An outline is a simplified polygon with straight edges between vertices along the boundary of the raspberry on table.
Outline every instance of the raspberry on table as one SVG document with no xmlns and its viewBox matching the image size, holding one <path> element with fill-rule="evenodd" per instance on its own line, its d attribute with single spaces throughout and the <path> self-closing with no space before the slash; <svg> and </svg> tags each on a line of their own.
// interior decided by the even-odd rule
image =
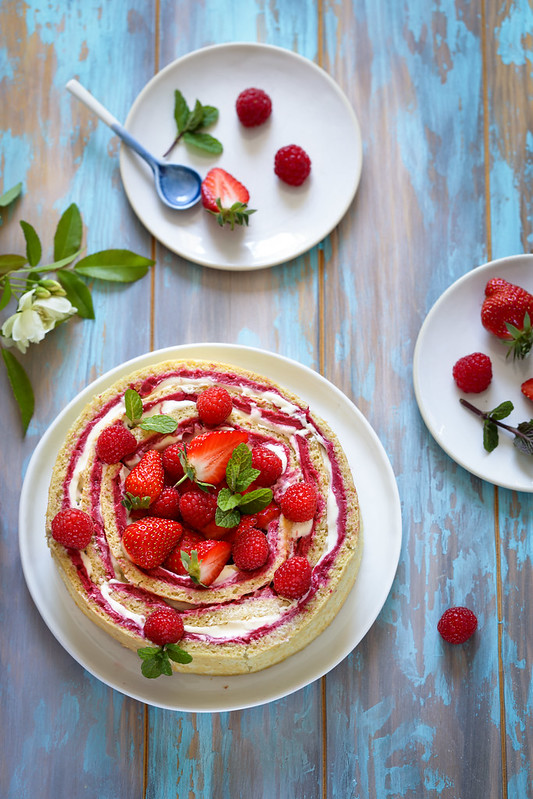
<svg viewBox="0 0 533 799">
<path fill-rule="evenodd" d="M 278 595 L 290 599 L 297 599 L 301 597 L 309 590 L 311 583 L 312 570 L 310 565 L 306 558 L 301 556 L 294 556 L 289 558 L 281 564 L 275 572 L 273 580 L 274 589 Z"/>
<path fill-rule="evenodd" d="M 68 508 L 58 512 L 52 521 L 51 526 L 52 537 L 59 543 L 68 548 L 83 549 L 87 547 L 91 540 L 94 530 L 93 522 L 90 516 L 82 510 L 73 508 Z"/>
<path fill-rule="evenodd" d="M 112 464 L 120 462 L 125 457 L 133 453 L 137 446 L 137 440 L 131 431 L 127 429 L 124 425 L 118 423 L 105 428 L 98 437 L 96 445 L 96 454 L 101 461 L 106 464 Z"/>
<path fill-rule="evenodd" d="M 194 528 L 200 530 L 214 520 L 217 506 L 217 500 L 215 496 L 199 490 L 194 490 L 182 494 L 180 500 L 180 512 L 184 522 Z"/>
<path fill-rule="evenodd" d="M 215 426 L 223 423 L 230 415 L 233 407 L 233 403 L 229 393 L 223 386 L 211 386 L 199 394 L 197 401 L 197 409 L 199 417 L 203 423 L 209 426 Z"/>
<path fill-rule="evenodd" d="M 281 460 L 277 454 L 267 446 L 260 445 L 252 448 L 252 467 L 260 471 L 259 475 L 254 482 L 257 486 L 264 487 L 268 487 L 272 485 L 277 481 L 281 474 L 283 469 L 283 465 Z"/>
<path fill-rule="evenodd" d="M 234 564 L 241 570 L 246 571 L 251 571 L 260 568 L 267 562 L 270 550 L 266 535 L 259 529 L 252 527 L 246 527 L 237 534 L 233 543 L 232 550 Z"/>
<path fill-rule="evenodd" d="M 448 608 L 443 614 L 437 625 L 438 632 L 445 641 L 452 644 L 460 644 L 465 642 L 472 636 L 476 629 L 478 623 L 475 614 L 469 609 L 462 606 Z"/>
<path fill-rule="evenodd" d="M 490 357 L 480 352 L 475 352 L 459 359 L 455 364 L 452 371 L 453 377 L 459 389 L 466 393 L 479 393 L 485 390 L 489 385 L 492 379 L 492 366 Z"/>
<path fill-rule="evenodd" d="M 162 607 L 152 612 L 145 622 L 144 629 L 144 636 L 157 645 L 161 646 L 172 643 L 176 643 L 184 636 L 184 627 L 181 615 L 175 609 L 168 607 Z"/>
<path fill-rule="evenodd" d="M 281 180 L 290 185 L 295 186 L 299 186 L 306 180 L 310 173 L 311 169 L 311 161 L 307 153 L 302 148 L 297 145 L 292 144 L 281 148 L 275 153 L 274 168 L 274 172 Z"/>
<path fill-rule="evenodd" d="M 317 491 L 313 483 L 301 482 L 292 485 L 286 490 L 281 499 L 280 504 L 282 514 L 290 521 L 295 522 L 303 522 L 312 519 L 316 511 L 317 505 Z"/>
<path fill-rule="evenodd" d="M 236 102 L 236 112 L 241 123 L 245 127 L 256 127 L 265 123 L 270 116 L 272 111 L 272 103 L 270 98 L 267 93 L 260 89 L 252 87 L 244 90 L 239 95 Z"/>
</svg>

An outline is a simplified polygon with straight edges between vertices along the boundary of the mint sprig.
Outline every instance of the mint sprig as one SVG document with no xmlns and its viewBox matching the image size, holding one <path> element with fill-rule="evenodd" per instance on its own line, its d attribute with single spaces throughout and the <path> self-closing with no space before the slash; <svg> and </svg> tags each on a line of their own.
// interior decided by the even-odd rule
<svg viewBox="0 0 533 799">
<path fill-rule="evenodd" d="M 469 410 L 479 416 L 484 420 L 483 429 L 483 444 L 484 448 L 487 452 L 491 452 L 498 446 L 499 440 L 498 428 L 502 428 L 514 435 L 513 444 L 519 451 L 529 455 L 533 455 L 533 419 L 520 423 L 517 427 L 513 427 L 502 422 L 502 419 L 508 417 L 514 409 L 512 401 L 505 401 L 489 412 L 484 412 L 479 409 L 463 398 L 460 398 L 460 403 Z"/>
<path fill-rule="evenodd" d="M 177 127 L 178 133 L 172 144 L 162 157 L 167 157 L 181 139 L 189 145 L 214 155 L 223 153 L 223 147 L 220 141 L 211 135 L 205 132 L 205 128 L 209 127 L 217 121 L 219 113 L 216 107 L 208 105 L 202 105 L 199 100 L 196 100 L 194 108 L 190 109 L 183 95 L 179 90 L 175 90 L 174 115 Z"/>
<path fill-rule="evenodd" d="M 193 659 L 191 655 L 176 644 L 168 644 L 158 647 L 144 647 L 137 650 L 137 653 L 142 660 L 141 670 L 143 675 L 147 678 L 153 679 L 163 675 L 172 676 L 172 669 L 170 660 L 183 664 L 189 664 Z"/>
<path fill-rule="evenodd" d="M 130 420 L 131 426 L 136 427 L 149 431 L 158 432 L 164 434 L 169 434 L 175 431 L 178 425 L 177 421 L 168 415 L 160 414 L 142 418 L 143 410 L 143 404 L 142 399 L 135 389 L 127 388 L 124 396 L 125 404 L 125 412 L 128 419 Z"/>
<path fill-rule="evenodd" d="M 238 525 L 242 513 L 249 514 L 258 513 L 269 505 L 274 497 L 271 488 L 258 488 L 247 493 L 243 493 L 259 475 L 260 471 L 252 467 L 252 453 L 245 443 L 241 443 L 234 450 L 226 468 L 226 480 L 228 487 L 221 490 L 218 495 L 215 522 L 218 526 L 230 528 Z"/>
</svg>

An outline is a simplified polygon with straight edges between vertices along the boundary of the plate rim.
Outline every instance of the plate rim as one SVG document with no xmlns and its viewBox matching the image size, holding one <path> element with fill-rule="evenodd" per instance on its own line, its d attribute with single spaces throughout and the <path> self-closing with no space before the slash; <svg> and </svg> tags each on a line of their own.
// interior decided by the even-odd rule
<svg viewBox="0 0 533 799">
<path fill-rule="evenodd" d="M 124 126 L 128 131 L 138 108 L 151 89 L 171 71 L 191 59 L 213 51 L 241 48 L 273 52 L 298 61 L 326 80 L 330 87 L 341 100 L 350 117 L 355 134 L 355 141 L 357 156 L 357 166 L 352 179 L 352 186 L 345 202 L 332 224 L 318 236 L 311 237 L 308 242 L 296 247 L 288 257 L 282 256 L 256 264 L 236 265 L 222 263 L 181 252 L 160 239 L 153 224 L 148 224 L 140 215 L 124 176 L 124 172 L 128 167 L 129 152 L 121 142 L 119 156 L 119 169 L 123 187 L 130 206 L 141 223 L 158 242 L 171 252 L 197 265 L 223 271 L 255 271 L 289 263 L 317 246 L 334 230 L 344 217 L 354 200 L 361 181 L 364 153 L 361 127 L 358 117 L 345 92 L 334 78 L 322 67 L 307 57 L 281 46 L 255 42 L 238 41 L 208 45 L 186 53 L 166 65 L 149 80 L 136 96 L 127 114 Z"/>
<path fill-rule="evenodd" d="M 483 263 L 473 268 L 458 278 L 452 283 L 439 295 L 430 308 L 425 317 L 418 334 L 413 354 L 413 387 L 419 411 L 428 430 L 441 449 L 457 464 L 471 474 L 490 484 L 506 489 L 527 493 L 533 493 L 533 480 L 530 488 L 503 479 L 497 480 L 487 477 L 483 471 L 469 465 L 455 454 L 451 448 L 443 443 L 431 419 L 426 406 L 422 399 L 420 355 L 427 332 L 440 308 L 448 299 L 450 295 L 461 289 L 462 285 L 484 272 L 489 272 L 493 270 L 506 269 L 524 260 L 530 261 L 533 268 L 533 253 L 520 253 L 507 256 L 503 256 Z"/>
<path fill-rule="evenodd" d="M 376 433 L 362 413 L 346 395 L 325 377 L 311 368 L 291 358 L 263 349 L 241 345 L 206 342 L 201 343 L 177 345 L 142 354 L 117 365 L 86 385 L 65 407 L 56 417 L 38 443 L 28 464 L 22 489 L 19 510 L 19 549 L 23 572 L 29 592 L 44 622 L 52 634 L 74 660 L 101 682 L 127 696 L 155 707 L 184 712 L 224 712 L 258 706 L 283 698 L 315 682 L 333 669 L 359 645 L 375 622 L 388 598 L 395 578 L 399 562 L 403 537 L 400 495 L 395 475 L 387 454 Z M 247 354 L 259 354 L 281 360 L 286 366 L 302 368 L 313 379 L 317 378 L 327 390 L 331 390 L 353 409 L 379 456 L 379 465 L 385 474 L 384 480 L 390 492 L 390 514 L 395 526 L 392 550 L 386 572 L 387 579 L 382 581 L 376 607 L 372 611 L 364 626 L 337 653 L 323 668 L 318 669 L 310 679 L 292 681 L 289 688 L 279 686 L 267 696 L 244 702 L 219 702 L 216 706 L 202 707 L 156 701 L 103 676 L 97 669 L 87 665 L 78 645 L 72 643 L 67 635 L 39 606 L 36 596 L 37 592 L 30 575 L 29 562 L 30 536 L 25 535 L 29 480 L 51 438 L 58 428 L 70 425 L 79 412 L 78 405 L 83 407 L 96 384 L 101 391 L 104 385 L 114 382 L 120 374 L 132 371 L 132 367 L 141 368 L 154 358 L 158 360 L 174 357 L 201 357 L 193 352 L 204 348 L 234 352 L 243 351 Z M 93 622 L 87 619 L 68 594 L 67 590 L 59 577 L 61 588 L 65 590 L 72 605 L 69 609 L 92 629 Z M 202 675 L 190 675 L 191 677 L 227 681 L 229 677 Z M 263 671 L 270 671 L 291 662 L 288 658 Z M 315 642 L 335 623 L 335 618 Z M 48 458 L 54 461 L 57 454 L 55 450 Z M 365 546 L 361 568 L 364 569 Z M 234 679 L 243 676 L 248 675 L 232 675 Z M 128 654 L 135 654 L 123 649 Z M 192 354 L 184 354 L 192 350 Z"/>
</svg>

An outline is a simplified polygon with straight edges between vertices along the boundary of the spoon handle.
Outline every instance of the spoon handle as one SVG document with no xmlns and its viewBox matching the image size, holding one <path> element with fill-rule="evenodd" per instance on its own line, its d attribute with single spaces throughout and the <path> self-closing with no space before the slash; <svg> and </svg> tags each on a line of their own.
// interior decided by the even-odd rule
<svg viewBox="0 0 533 799">
<path fill-rule="evenodd" d="M 118 120 L 85 88 L 75 79 L 70 79 L 66 85 L 67 90 L 83 103 L 101 119 L 107 126 L 112 127 L 119 124 Z"/>
</svg>

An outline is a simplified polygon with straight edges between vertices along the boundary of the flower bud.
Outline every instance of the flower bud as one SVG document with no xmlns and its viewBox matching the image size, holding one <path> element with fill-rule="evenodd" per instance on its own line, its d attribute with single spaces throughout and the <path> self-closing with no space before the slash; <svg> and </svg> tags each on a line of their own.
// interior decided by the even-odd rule
<svg viewBox="0 0 533 799">
<path fill-rule="evenodd" d="M 66 292 L 59 283 L 59 282 L 53 279 L 49 278 L 40 280 L 38 285 L 48 290 L 52 296 L 66 296 Z"/>
<path fill-rule="evenodd" d="M 34 294 L 35 298 L 40 299 L 47 299 L 51 297 L 52 296 L 50 291 L 46 288 L 40 285 L 39 285 L 34 289 Z"/>
</svg>

